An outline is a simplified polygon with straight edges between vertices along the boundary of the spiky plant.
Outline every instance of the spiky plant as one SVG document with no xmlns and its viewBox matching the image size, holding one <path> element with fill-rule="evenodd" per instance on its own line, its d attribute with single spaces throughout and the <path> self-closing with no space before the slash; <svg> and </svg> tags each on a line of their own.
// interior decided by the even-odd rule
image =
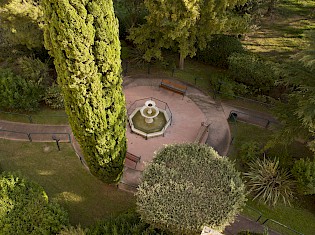
<svg viewBox="0 0 315 235">
<path fill-rule="evenodd" d="M 250 191 L 254 196 L 254 200 L 258 199 L 262 201 L 266 204 L 274 206 L 280 198 L 285 204 L 289 204 L 293 196 L 293 191 L 294 183 L 289 172 L 279 167 L 279 161 L 275 159 L 273 160 L 269 160 L 265 158 L 261 159 L 257 158 L 257 159 L 249 164 L 249 171 L 244 174 L 247 181 L 247 185 Z"/>
</svg>

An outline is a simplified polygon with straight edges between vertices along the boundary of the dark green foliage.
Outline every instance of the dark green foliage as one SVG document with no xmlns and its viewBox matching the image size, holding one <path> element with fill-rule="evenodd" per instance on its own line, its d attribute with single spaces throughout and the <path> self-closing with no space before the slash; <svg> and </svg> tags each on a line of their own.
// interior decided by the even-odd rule
<svg viewBox="0 0 315 235">
<path fill-rule="evenodd" d="M 268 95 L 274 86 L 275 81 L 278 77 L 275 72 L 273 63 L 269 61 L 265 61 L 259 58 L 253 54 L 244 54 L 234 53 L 229 58 L 229 70 L 230 78 L 251 88 L 253 94 Z"/>
<path fill-rule="evenodd" d="M 282 64 L 279 68 L 279 73 L 282 79 L 277 81 L 282 85 L 287 86 L 290 93 L 285 98 L 284 102 L 279 102 L 275 108 L 274 112 L 278 119 L 282 122 L 283 126 L 278 134 L 279 138 L 278 139 L 289 144 L 295 139 L 298 138 L 308 140 L 308 147 L 315 153 L 315 142 L 313 137 L 315 128 L 315 104 L 314 106 L 315 92 L 314 71 L 311 65 L 314 60 L 315 56 L 311 56 L 314 52 L 311 47 L 312 43 L 310 43 L 310 48 L 304 52 L 297 54 L 296 58 L 293 58 L 290 62 Z M 296 60 L 301 57 L 301 61 Z"/>
<path fill-rule="evenodd" d="M 179 69 L 184 69 L 184 61 L 187 56 L 194 57 L 198 48 L 204 48 L 211 35 L 228 32 L 242 32 L 246 31 L 247 25 L 247 19 L 234 14 L 231 11 L 235 5 L 245 3 L 247 0 L 232 0 L 210 1 L 196 1 L 176 0 L 170 1 L 158 0 L 156 1 L 144 0 L 144 4 L 149 14 L 145 18 L 146 22 L 142 25 L 131 28 L 128 39 L 132 40 L 135 45 L 145 51 L 144 59 L 149 62 L 153 59 L 162 59 L 162 49 L 171 49 L 179 52 Z"/>
<path fill-rule="evenodd" d="M 33 55 L 29 56 L 25 56 L 18 58 L 17 63 L 17 69 L 18 74 L 27 80 L 30 80 L 44 87 L 47 87 L 51 85 L 53 80 L 52 76 L 50 74 L 50 69 L 47 63 L 44 63 Z"/>
<path fill-rule="evenodd" d="M 91 172 L 105 182 L 116 183 L 121 179 L 126 150 L 126 138 L 125 134 L 126 120 L 125 99 L 122 92 L 122 87 L 120 51 L 120 43 L 118 37 L 118 23 L 113 11 L 113 5 L 111 0 L 76 1 L 72 0 L 44 0 L 43 4 L 47 26 L 44 34 L 46 47 L 54 58 L 54 62 L 58 77 L 58 83 L 63 91 L 66 111 L 69 117 L 71 128 L 83 151 Z"/>
<path fill-rule="evenodd" d="M 197 52 L 197 57 L 200 61 L 219 67 L 224 68 L 228 68 L 228 60 L 229 56 L 233 53 L 245 53 L 245 51 L 240 41 L 236 37 L 228 35 L 214 35 L 208 43 L 205 49 Z"/>
<path fill-rule="evenodd" d="M 144 5 L 144 1 L 142 0 L 127 0 L 129 1 L 121 0 L 113 0 L 115 11 L 115 13 L 119 21 L 119 34 L 121 39 L 125 39 L 128 36 L 130 28 L 131 28 L 140 24 L 144 23 L 145 16 L 147 12 Z"/>
<path fill-rule="evenodd" d="M 190 144 L 178 144 L 167 146 L 158 152 L 153 161 L 145 170 L 143 174 L 142 181 L 137 193 L 137 210 L 144 221 L 158 228 L 180 234 L 191 234 L 200 233 L 202 229 L 205 225 L 218 230 L 221 230 L 232 221 L 245 202 L 244 187 L 239 174 L 232 163 L 225 157 L 219 156 L 216 151 L 206 145 Z"/>
<path fill-rule="evenodd" d="M 297 161 L 296 161 L 291 171 L 298 183 L 301 191 L 305 194 L 315 194 L 315 160 L 312 161 L 308 159 L 304 160 L 305 159 L 301 159 Z"/>
<path fill-rule="evenodd" d="M 157 229 L 152 228 L 149 224 L 141 221 L 139 215 L 135 213 L 125 213 L 127 214 L 122 214 L 116 217 L 113 217 L 107 220 L 101 221 L 92 226 L 87 233 L 89 235 L 120 235 L 124 234 L 133 235 L 155 235 L 170 234 Z"/>
<path fill-rule="evenodd" d="M 239 155 L 238 153 L 238 158 L 242 163 L 246 165 L 250 163 L 252 161 L 261 156 L 262 152 L 258 142 L 254 141 L 250 141 L 250 142 L 243 143 L 240 148 Z"/>
<path fill-rule="evenodd" d="M 64 101 L 63 96 L 61 92 L 61 90 L 58 85 L 54 83 L 52 86 L 47 89 L 44 98 L 44 100 L 47 105 L 54 109 L 63 109 L 64 107 Z"/>
<path fill-rule="evenodd" d="M 234 9 L 232 10 L 234 11 L 238 14 L 242 15 L 249 14 L 253 15 L 257 14 L 257 12 L 260 8 L 263 1 L 264 0 L 248 0 L 245 4 L 241 5 L 236 5 Z"/>
<path fill-rule="evenodd" d="M 1 204 L 0 211 L 0 233 L 6 235 L 17 234 L 15 235 L 34 234 L 55 234 L 59 232 L 63 226 L 68 224 L 68 217 L 66 212 L 56 203 L 49 202 L 48 197 L 43 188 L 36 184 L 14 174 L 8 173 L 3 173 L 0 177 L 0 200 Z"/>
<path fill-rule="evenodd" d="M 221 75 L 212 76 L 212 77 L 210 81 L 211 87 L 223 98 L 232 99 L 238 96 L 249 97 L 253 97 L 253 93 L 251 87 L 246 85 L 242 83 L 239 83 L 235 81 L 228 77 L 228 75 L 223 74 Z M 255 96 L 255 100 L 262 96 L 257 95 L 259 96 Z"/>
<path fill-rule="evenodd" d="M 258 199 L 267 204 L 275 206 L 279 200 L 283 201 L 285 203 L 289 204 L 293 196 L 294 183 L 291 179 L 289 172 L 279 167 L 279 160 L 260 159 L 258 158 L 249 164 L 249 171 L 244 174 L 247 180 L 247 184 L 249 188 L 251 193 L 254 195 L 254 199 Z"/>
<path fill-rule="evenodd" d="M 19 76 L 16 76 L 9 70 L 0 69 L 0 108 L 2 109 L 16 111 L 33 111 L 38 110 L 40 99 L 41 101 L 42 90 L 40 86 L 32 81 L 28 81 L 24 79 Z"/>
</svg>

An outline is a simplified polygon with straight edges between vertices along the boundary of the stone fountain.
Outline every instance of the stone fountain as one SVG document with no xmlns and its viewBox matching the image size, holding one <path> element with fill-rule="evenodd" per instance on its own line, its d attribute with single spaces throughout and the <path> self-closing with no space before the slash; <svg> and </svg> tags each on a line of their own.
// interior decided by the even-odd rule
<svg viewBox="0 0 315 235">
<path fill-rule="evenodd" d="M 133 111 L 129 117 L 129 121 L 132 132 L 136 133 L 146 138 L 149 138 L 163 135 L 165 133 L 166 129 L 170 124 L 171 121 L 167 111 L 156 106 L 156 103 L 152 100 L 147 100 L 142 107 L 138 107 Z"/>
<path fill-rule="evenodd" d="M 145 118 L 145 122 L 148 123 L 153 123 L 155 117 L 157 117 L 159 113 L 159 109 L 156 106 L 155 102 L 151 100 L 149 100 L 145 102 L 145 104 L 140 110 L 141 115 Z"/>
</svg>

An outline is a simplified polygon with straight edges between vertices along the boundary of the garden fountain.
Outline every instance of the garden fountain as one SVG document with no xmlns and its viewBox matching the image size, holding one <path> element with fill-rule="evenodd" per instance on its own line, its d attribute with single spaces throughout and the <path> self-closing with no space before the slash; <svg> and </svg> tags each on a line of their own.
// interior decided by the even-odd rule
<svg viewBox="0 0 315 235">
<path fill-rule="evenodd" d="M 157 117 L 159 113 L 159 109 L 156 106 L 155 102 L 151 100 L 149 100 L 145 102 L 145 104 L 140 110 L 141 115 L 145 118 L 145 122 L 148 123 L 153 123 L 155 117 Z"/>
<path fill-rule="evenodd" d="M 135 108 L 129 117 L 129 121 L 132 132 L 136 133 L 146 138 L 157 137 L 165 134 L 166 128 L 170 125 L 171 117 L 166 110 L 157 107 L 155 102 L 151 99 L 147 100 L 143 106 Z"/>
</svg>

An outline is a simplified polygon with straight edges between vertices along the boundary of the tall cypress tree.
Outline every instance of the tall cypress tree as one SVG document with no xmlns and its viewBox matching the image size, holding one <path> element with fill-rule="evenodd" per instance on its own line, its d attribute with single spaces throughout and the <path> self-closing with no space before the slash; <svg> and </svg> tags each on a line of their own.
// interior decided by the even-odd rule
<svg viewBox="0 0 315 235">
<path fill-rule="evenodd" d="M 46 25 L 44 33 L 45 45 L 54 58 L 54 62 L 58 75 L 58 82 L 63 92 L 66 110 L 72 130 L 82 149 L 86 160 L 92 173 L 107 183 L 114 183 L 119 181 L 122 173 L 126 150 L 126 137 L 125 133 L 126 119 L 125 99 L 122 90 L 120 51 L 120 44 L 118 36 L 118 22 L 114 15 L 112 0 L 44 0 L 43 3 Z"/>
</svg>

